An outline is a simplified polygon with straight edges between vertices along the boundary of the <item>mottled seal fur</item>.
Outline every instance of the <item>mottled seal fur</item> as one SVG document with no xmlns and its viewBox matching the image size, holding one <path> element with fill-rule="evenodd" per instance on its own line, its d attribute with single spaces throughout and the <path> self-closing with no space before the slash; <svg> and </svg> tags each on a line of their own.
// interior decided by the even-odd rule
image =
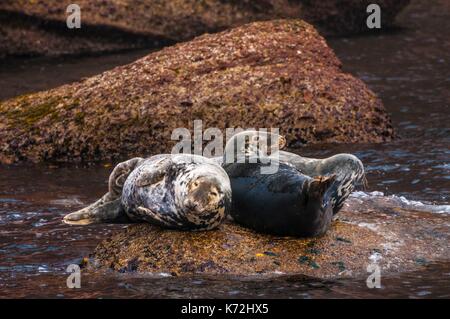
<svg viewBox="0 0 450 319">
<path fill-rule="evenodd" d="M 358 183 L 365 182 L 363 165 L 358 158 L 350 154 L 339 154 L 323 159 L 306 158 L 296 154 L 280 150 L 285 144 L 285 140 L 282 136 L 273 133 L 253 131 L 244 131 L 232 137 L 227 143 L 224 156 L 215 160 L 222 165 L 230 178 L 233 195 L 233 206 L 230 214 L 234 221 L 244 226 L 262 232 L 284 235 L 303 236 L 315 236 L 323 234 L 328 228 L 334 215 L 341 209 L 345 200 L 350 194 Z M 263 174 L 261 170 L 270 160 L 278 165 L 278 170 L 271 174 Z"/>
<path fill-rule="evenodd" d="M 151 157 L 146 159 L 140 158 L 135 158 L 119 164 L 114 169 L 109 179 L 109 192 L 93 204 L 77 212 L 72 213 L 64 217 L 64 222 L 71 224 L 88 224 L 98 222 L 108 222 L 120 219 L 126 216 L 133 221 L 144 221 L 164 227 L 183 230 L 207 230 L 215 228 L 223 221 L 227 214 L 231 203 L 231 190 L 229 178 L 224 170 L 214 161 L 201 156 L 180 154 L 174 155 L 165 154 Z"/>
</svg>

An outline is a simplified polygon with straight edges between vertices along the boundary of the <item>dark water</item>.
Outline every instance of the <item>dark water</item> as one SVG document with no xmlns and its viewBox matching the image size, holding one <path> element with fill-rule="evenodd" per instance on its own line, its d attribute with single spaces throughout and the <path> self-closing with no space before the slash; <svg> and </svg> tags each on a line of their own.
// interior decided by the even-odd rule
<svg viewBox="0 0 450 319">
<path fill-rule="evenodd" d="M 95 200 L 104 193 L 110 167 L 60 167 L 22 165 L 18 166 L 0 166 L 0 297 L 207 297 L 224 297 L 315 298 L 338 297 L 366 298 L 371 297 L 450 298 L 450 263 L 444 262 L 428 265 L 425 270 L 382 277 L 382 289 L 367 289 L 364 278 L 328 281 L 303 278 L 299 276 L 283 276 L 275 278 L 197 277 L 177 278 L 153 275 L 101 273 L 82 276 L 82 289 L 71 290 L 66 287 L 66 267 L 89 255 L 98 243 L 109 235 L 120 230 L 125 225 L 104 225 L 85 227 L 69 227 L 61 223 L 61 216 Z M 450 48 L 450 3 L 442 1 L 414 1 L 398 20 L 401 28 L 377 35 L 330 39 L 329 43 L 341 59 L 346 70 L 363 79 L 382 99 L 402 139 L 383 145 L 326 145 L 308 147 L 298 151 L 305 156 L 324 157 L 340 152 L 353 152 L 365 163 L 368 173 L 369 191 L 377 191 L 429 204 L 450 205 Z M 0 63 L 0 99 L 52 87 L 100 72 L 116 65 L 128 63 L 147 52 L 141 51 L 105 57 L 15 60 Z"/>
</svg>

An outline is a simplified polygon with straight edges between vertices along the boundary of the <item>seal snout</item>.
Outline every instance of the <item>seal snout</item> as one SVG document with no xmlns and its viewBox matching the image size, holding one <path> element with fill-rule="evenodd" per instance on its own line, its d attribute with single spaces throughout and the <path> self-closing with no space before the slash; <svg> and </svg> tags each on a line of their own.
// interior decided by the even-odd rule
<svg viewBox="0 0 450 319">
<path fill-rule="evenodd" d="M 188 186 L 188 196 L 186 200 L 186 205 L 192 209 L 196 211 L 201 212 L 208 211 L 217 207 L 223 200 L 224 195 L 221 191 L 218 182 L 214 179 L 209 178 L 205 177 L 199 177 L 191 182 Z"/>
</svg>

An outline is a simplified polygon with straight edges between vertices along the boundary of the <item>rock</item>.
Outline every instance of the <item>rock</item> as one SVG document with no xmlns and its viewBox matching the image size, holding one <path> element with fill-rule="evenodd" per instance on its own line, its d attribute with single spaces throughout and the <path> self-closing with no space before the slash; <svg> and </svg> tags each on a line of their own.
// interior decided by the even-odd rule
<svg viewBox="0 0 450 319">
<path fill-rule="evenodd" d="M 394 134 L 390 120 L 380 100 L 360 80 L 341 71 L 341 63 L 312 26 L 300 20 L 279 20 L 267 22 L 257 22 L 220 33 L 201 36 L 189 42 L 178 44 L 153 53 L 129 65 L 122 66 L 82 81 L 47 91 L 18 97 L 0 103 L 0 162 L 7 163 L 23 160 L 40 161 L 100 161 L 133 156 L 169 152 L 176 143 L 170 139 L 174 128 L 191 128 L 194 119 L 203 119 L 203 127 L 234 128 L 260 128 L 278 127 L 291 147 L 307 143 L 332 142 L 383 142 L 391 139 Z"/>
<path fill-rule="evenodd" d="M 184 232 L 165 230 L 146 224 L 132 225 L 125 230 L 100 243 L 91 256 L 88 270 L 111 269 L 121 272 L 134 272 L 171 273 L 175 275 L 188 275 L 193 273 L 246 275 L 265 274 L 300 274 L 322 278 L 367 276 L 367 267 L 371 262 L 380 265 L 382 275 L 395 272 L 417 270 L 433 261 L 449 259 L 450 250 L 448 246 L 450 218 L 449 214 L 440 214 L 410 210 L 391 205 L 388 198 L 376 198 L 368 201 L 350 199 L 330 230 L 320 238 L 304 239 L 281 237 L 259 234 L 230 223 L 222 224 L 218 230 L 203 232 Z"/>
<path fill-rule="evenodd" d="M 319 27 L 323 35 L 340 35 L 368 31 L 365 23 L 367 18 L 366 7 L 372 1 L 350 0 L 341 1 L 335 0 L 318 1 L 304 0 L 260 0 L 256 1 L 218 0 L 199 1 L 195 0 L 173 0 L 169 1 L 131 0 L 120 1 L 114 0 L 97 1 L 77 0 L 82 16 L 82 28 L 78 30 L 69 30 L 66 26 L 66 8 L 69 2 L 53 0 L 3 0 L 0 4 L 0 24 L 2 28 L 0 35 L 0 42 L 3 46 L 0 55 L 37 54 L 54 55 L 72 53 L 102 52 L 127 48 L 158 46 L 168 42 L 188 40 L 204 33 L 210 33 L 256 21 L 284 18 L 301 18 Z M 382 9 L 382 27 L 389 27 L 397 14 L 410 0 L 383 0 L 377 2 Z"/>
</svg>

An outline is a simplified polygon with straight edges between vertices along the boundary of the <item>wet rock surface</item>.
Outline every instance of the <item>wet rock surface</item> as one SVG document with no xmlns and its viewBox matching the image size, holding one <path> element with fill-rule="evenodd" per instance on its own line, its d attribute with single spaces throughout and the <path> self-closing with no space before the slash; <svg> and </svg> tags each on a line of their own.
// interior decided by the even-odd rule
<svg viewBox="0 0 450 319">
<path fill-rule="evenodd" d="M 199 1 L 193 0 L 176 0 L 166 1 L 132 0 L 120 1 L 116 0 L 98 1 L 80 0 L 76 2 L 81 8 L 83 27 L 78 30 L 68 30 L 65 24 L 67 16 L 66 8 L 71 2 L 51 0 L 49 1 L 5 0 L 0 3 L 1 29 L 0 36 L 2 48 L 0 55 L 53 55 L 111 51 L 141 47 L 160 46 L 168 42 L 187 40 L 204 33 L 216 32 L 250 22 L 283 18 L 301 18 L 317 26 L 324 35 L 335 35 L 356 33 L 368 31 L 366 24 L 366 8 L 371 1 L 349 0 L 341 1 L 333 0 L 321 1 L 299 0 L 266 0 L 252 1 L 218 0 Z M 376 2 L 381 6 L 383 28 L 389 27 L 400 10 L 409 3 L 409 0 L 384 0 Z"/>
<path fill-rule="evenodd" d="M 217 34 L 200 36 L 192 41 L 175 45 L 153 53 L 137 61 L 76 83 L 43 92 L 21 96 L 0 103 L 0 162 L 9 163 L 23 160 L 38 161 L 99 161 L 150 154 L 169 152 L 176 142 L 171 140 L 172 129 L 182 127 L 192 129 L 192 120 L 203 119 L 203 127 L 232 128 L 240 127 L 244 128 L 277 127 L 286 136 L 289 148 L 309 143 L 330 142 L 383 142 L 391 139 L 394 135 L 390 120 L 380 100 L 359 80 L 341 71 L 341 63 L 312 26 L 300 20 L 278 20 L 267 22 L 257 22 Z"/>
<path fill-rule="evenodd" d="M 352 277 L 367 274 L 367 266 L 372 263 L 378 264 L 383 274 L 420 269 L 431 262 L 448 260 L 450 250 L 448 246 L 450 215 L 415 211 L 392 206 L 387 198 L 370 201 L 351 199 L 327 233 L 319 238 L 303 239 L 288 237 L 278 237 L 256 233 L 229 222 L 222 224 L 218 230 L 203 232 L 184 232 L 165 230 L 146 224 L 131 225 L 125 230 L 100 243 L 90 258 L 89 270 L 110 269 L 121 272 L 136 272 L 169 273 L 176 275 L 184 275 L 196 273 L 253 275 L 262 274 L 300 274 L 322 278 Z"/>
</svg>

